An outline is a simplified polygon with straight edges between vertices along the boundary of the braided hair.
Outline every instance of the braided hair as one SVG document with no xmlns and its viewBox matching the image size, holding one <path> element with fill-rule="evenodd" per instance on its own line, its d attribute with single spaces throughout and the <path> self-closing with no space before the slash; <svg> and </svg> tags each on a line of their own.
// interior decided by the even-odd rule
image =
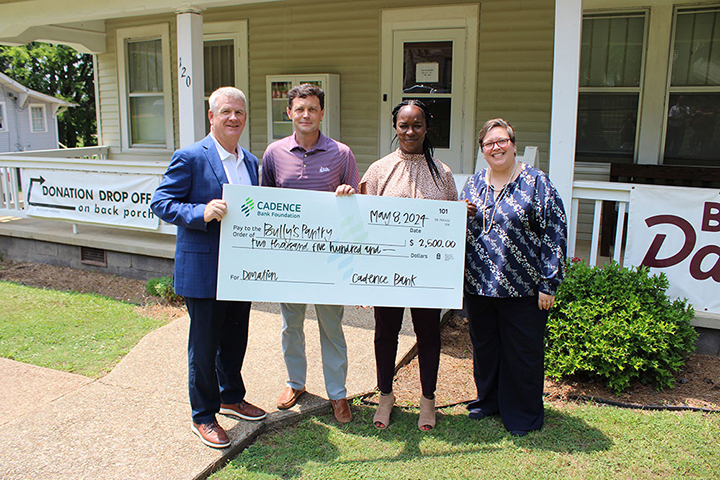
<svg viewBox="0 0 720 480">
<path fill-rule="evenodd" d="M 431 175 L 437 187 L 438 184 L 438 178 L 442 184 L 443 180 L 438 168 L 433 158 L 435 148 L 427 133 L 431 127 L 431 122 L 433 118 L 432 114 L 426 105 L 419 100 L 413 99 L 406 99 L 395 106 L 392 111 L 392 123 L 394 130 L 396 127 L 398 114 L 401 108 L 408 106 L 416 106 L 422 110 L 427 130 L 425 136 L 422 147 L 423 147 L 423 152 Z M 397 133 L 394 139 L 397 140 Z"/>
</svg>

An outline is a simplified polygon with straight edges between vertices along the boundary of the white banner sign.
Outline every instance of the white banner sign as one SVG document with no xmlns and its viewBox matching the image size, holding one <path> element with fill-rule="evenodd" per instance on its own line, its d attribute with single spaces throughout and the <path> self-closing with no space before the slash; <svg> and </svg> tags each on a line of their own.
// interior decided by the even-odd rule
<svg viewBox="0 0 720 480">
<path fill-rule="evenodd" d="M 150 209 L 150 201 L 153 193 L 159 184 L 159 177 L 155 175 L 123 174 L 57 170 L 42 170 L 24 169 L 23 174 L 24 192 L 27 192 L 26 202 L 28 216 L 58 219 L 64 219 L 79 222 L 110 225 L 116 225 L 155 230 L 159 227 L 159 220 Z"/>
<path fill-rule="evenodd" d="M 350 305 L 369 305 L 437 308 L 461 308 L 463 279 L 466 220 L 466 203 L 357 195 L 338 197 L 331 193 L 286 189 L 225 185 L 224 197 L 228 204 L 228 212 L 221 223 L 221 231 L 217 298 L 221 300 L 239 300 Z"/>
<path fill-rule="evenodd" d="M 697 311 L 720 313 L 720 191 L 709 189 L 637 185 L 631 192 L 627 246 L 625 260 L 626 265 L 644 265 L 649 267 L 653 273 L 666 273 L 670 283 L 668 294 L 674 298 L 687 298 Z"/>
</svg>

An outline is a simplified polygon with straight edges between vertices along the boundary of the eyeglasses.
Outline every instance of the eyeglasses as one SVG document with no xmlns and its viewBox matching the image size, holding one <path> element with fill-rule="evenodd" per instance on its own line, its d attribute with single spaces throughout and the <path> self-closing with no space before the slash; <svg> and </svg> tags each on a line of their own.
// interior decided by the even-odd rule
<svg viewBox="0 0 720 480">
<path fill-rule="evenodd" d="M 484 150 L 491 150 L 495 147 L 493 146 L 496 145 L 500 148 L 504 148 L 508 146 L 509 142 L 512 141 L 508 138 L 504 138 L 494 142 L 488 142 L 481 144 L 481 148 Z"/>
</svg>

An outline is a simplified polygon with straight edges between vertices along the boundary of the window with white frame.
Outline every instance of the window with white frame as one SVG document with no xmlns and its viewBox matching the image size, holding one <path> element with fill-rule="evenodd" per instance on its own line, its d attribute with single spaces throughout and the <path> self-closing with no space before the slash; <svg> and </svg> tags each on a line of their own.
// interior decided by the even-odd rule
<svg viewBox="0 0 720 480">
<path fill-rule="evenodd" d="M 208 99 L 212 92 L 221 87 L 226 86 L 235 86 L 235 43 L 233 39 L 204 40 L 204 80 L 205 112 L 209 109 Z M 205 115 L 206 131 L 209 132 L 210 127 L 209 120 Z"/>
<path fill-rule="evenodd" d="M 123 148 L 154 148 L 173 149 L 172 101 L 171 90 L 169 43 L 169 30 L 167 24 L 119 29 L 117 33 L 119 84 L 121 97 L 120 101 L 122 138 Z"/>
<path fill-rule="evenodd" d="M 576 159 L 582 161 L 622 162 L 631 163 L 635 157 L 639 108 L 642 86 L 642 76 L 645 54 L 646 20 L 644 11 L 635 13 L 586 15 L 583 19 L 579 87 L 577 136 L 576 145 Z"/>
<path fill-rule="evenodd" d="M 234 86 L 242 90 L 247 96 L 249 91 L 248 48 L 248 29 L 247 20 L 235 20 L 226 22 L 205 22 L 203 26 L 204 48 L 204 67 L 205 107 L 207 112 L 209 95 L 216 89 L 222 86 Z M 250 129 L 248 124 L 241 135 L 239 143 L 246 148 L 250 147 L 249 135 Z M 206 113 L 205 120 L 206 132 L 210 128 Z"/>
<path fill-rule="evenodd" d="M 5 103 L 3 102 L 4 103 L 0 103 L 0 132 L 4 132 L 8 131 Z"/>
<path fill-rule="evenodd" d="M 672 60 L 667 102 L 663 164 L 698 165 L 720 165 L 720 123 L 716 120 L 720 109 L 720 7 L 711 9 L 700 9 L 678 10 L 675 15 Z"/>
<path fill-rule="evenodd" d="M 31 132 L 36 133 L 40 133 L 48 131 L 47 130 L 46 113 L 45 104 L 30 104 L 29 107 L 30 124 L 30 128 Z"/>
</svg>

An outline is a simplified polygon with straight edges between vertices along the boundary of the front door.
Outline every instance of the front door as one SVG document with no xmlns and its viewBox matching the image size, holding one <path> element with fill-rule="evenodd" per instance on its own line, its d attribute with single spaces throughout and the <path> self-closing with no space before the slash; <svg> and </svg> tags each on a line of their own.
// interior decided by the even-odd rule
<svg viewBox="0 0 720 480">
<path fill-rule="evenodd" d="M 420 31 L 399 31 L 394 33 L 393 63 L 392 106 L 406 99 L 416 99 L 425 103 L 433 114 L 432 129 L 429 134 L 436 150 L 436 157 L 445 163 L 455 172 L 460 172 L 463 146 L 462 124 L 463 112 L 464 72 L 464 30 L 459 29 Z"/>
</svg>

